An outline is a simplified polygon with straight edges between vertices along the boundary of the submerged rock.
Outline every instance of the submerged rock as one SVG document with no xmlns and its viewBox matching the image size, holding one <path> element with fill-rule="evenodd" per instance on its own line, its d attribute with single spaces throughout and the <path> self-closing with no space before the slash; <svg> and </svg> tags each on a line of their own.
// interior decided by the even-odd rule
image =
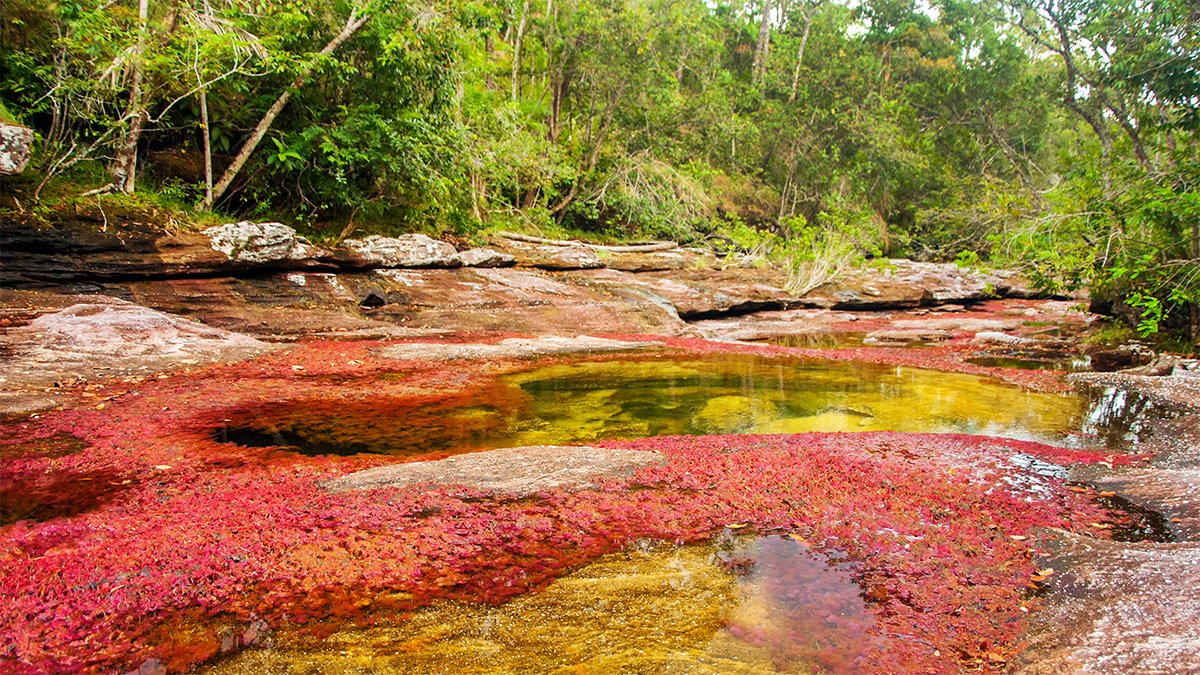
<svg viewBox="0 0 1200 675">
<path fill-rule="evenodd" d="M 595 478 L 625 476 L 642 467 L 665 463 L 665 458 L 657 452 L 583 446 L 547 446 L 543 445 L 501 449 L 456 456 L 441 460 L 372 468 L 325 482 L 323 486 L 332 492 L 401 487 L 423 483 L 434 483 L 469 486 L 501 493 L 526 496 L 554 488 L 586 489 L 595 486 Z"/>
</svg>

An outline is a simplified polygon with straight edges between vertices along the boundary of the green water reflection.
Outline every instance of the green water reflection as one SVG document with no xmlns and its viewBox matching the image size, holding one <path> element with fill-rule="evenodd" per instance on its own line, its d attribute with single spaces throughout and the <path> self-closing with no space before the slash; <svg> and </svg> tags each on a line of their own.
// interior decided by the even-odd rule
<svg viewBox="0 0 1200 675">
<path fill-rule="evenodd" d="M 545 444 L 583 444 L 602 440 L 677 435 L 784 433 L 887 430 L 991 435 L 1046 442 L 1062 442 L 1064 432 L 1081 427 L 1087 403 L 1085 397 L 1032 392 L 984 377 L 867 363 L 765 358 L 741 355 L 701 358 L 650 357 L 556 365 L 505 376 L 482 390 L 416 403 L 403 399 L 367 396 L 348 401 L 301 400 L 274 407 L 228 412 L 229 426 L 216 431 L 216 439 L 256 447 L 289 446 L 308 455 L 372 453 L 412 456 L 436 452 L 453 454 L 502 447 Z"/>
<path fill-rule="evenodd" d="M 581 443 L 604 439 L 684 434 L 777 433 L 896 430 L 901 431 L 981 434 L 1043 441 L 1060 440 L 1064 432 L 1081 426 L 1087 401 L 1079 396 L 1032 392 L 978 376 L 856 362 L 780 361 L 742 357 L 724 357 L 701 360 L 652 359 L 561 365 L 509 376 L 504 381 L 526 394 L 520 406 L 505 419 L 506 445 Z"/>
</svg>

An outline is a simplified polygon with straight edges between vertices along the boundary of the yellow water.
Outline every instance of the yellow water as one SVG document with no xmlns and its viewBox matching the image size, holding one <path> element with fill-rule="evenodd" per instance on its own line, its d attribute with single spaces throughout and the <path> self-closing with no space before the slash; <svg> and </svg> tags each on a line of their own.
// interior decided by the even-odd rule
<svg viewBox="0 0 1200 675">
<path fill-rule="evenodd" d="M 845 638 L 850 644 L 821 648 L 852 660 L 871 639 L 863 633 L 861 593 L 846 573 L 793 541 L 770 538 L 702 547 L 649 546 L 605 556 L 550 585 L 544 592 L 517 598 L 497 608 L 444 602 L 415 612 L 410 621 L 364 630 L 344 630 L 321 642 L 282 632 L 272 649 L 252 648 L 200 671 L 208 675 L 277 675 L 364 673 L 422 674 L 592 673 L 735 674 L 822 672 L 819 664 L 793 642 L 796 626 L 777 625 L 784 615 L 807 622 L 807 599 L 816 599 L 812 629 Z M 985 434 L 1054 442 L 1084 423 L 1087 401 L 1084 397 L 1032 392 L 977 376 L 862 363 L 815 362 L 731 356 L 700 359 L 664 357 L 558 365 L 505 376 L 490 391 L 487 401 L 436 414 L 440 421 L 470 419 L 478 433 L 460 442 L 464 450 L 524 445 L 586 443 L 604 439 L 686 434 L 888 430 Z M 738 638 L 738 626 L 760 636 L 778 635 L 789 651 L 787 658 Z M 751 573 L 741 577 L 717 563 L 733 554 L 758 560 Z M 383 418 L 404 426 L 404 418 L 371 413 L 372 428 Z M 310 417 L 306 423 L 345 429 L 335 417 L 323 423 Z M 410 436 L 421 438 L 420 429 L 409 427 Z"/>
<path fill-rule="evenodd" d="M 804 664 L 776 666 L 769 651 L 737 639 L 723 626 L 771 616 L 773 600 L 763 597 L 754 574 L 739 578 L 718 564 L 716 546 L 642 546 L 605 556 L 550 585 L 544 592 L 523 596 L 498 607 L 443 602 L 418 611 L 406 622 L 367 630 L 343 630 L 320 642 L 283 632 L 272 649 L 252 648 L 199 671 L 205 675 L 339 675 L 377 673 L 407 675 L 542 674 L 722 674 L 811 673 Z M 738 546 L 740 556 L 749 552 L 752 543 Z"/>
<path fill-rule="evenodd" d="M 1088 402 L 1081 396 L 1033 392 L 979 376 L 864 363 L 782 361 L 741 357 L 721 357 L 704 360 L 648 360 L 562 365 L 509 376 L 504 382 L 519 388 L 526 396 L 512 411 L 493 410 L 493 414 L 505 416 L 503 445 L 583 443 L 609 438 L 631 438 L 662 435 L 732 433 L 781 433 L 888 430 L 918 432 L 982 434 L 1045 441 L 1060 441 L 1064 432 L 1080 428 Z"/>
</svg>

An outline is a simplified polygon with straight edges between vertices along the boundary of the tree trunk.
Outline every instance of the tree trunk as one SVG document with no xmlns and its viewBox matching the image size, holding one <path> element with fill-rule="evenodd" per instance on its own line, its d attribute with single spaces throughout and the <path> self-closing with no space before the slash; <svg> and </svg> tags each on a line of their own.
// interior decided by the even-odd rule
<svg viewBox="0 0 1200 675">
<path fill-rule="evenodd" d="M 143 60 L 149 25 L 148 0 L 139 0 L 139 33 L 130 61 L 133 69 L 128 111 L 126 117 L 129 121 L 129 128 L 109 168 L 113 178 L 106 191 L 115 191 L 130 194 L 134 192 L 136 180 L 137 147 L 148 116 L 143 98 L 142 86 L 143 78 Z"/>
<path fill-rule="evenodd" d="M 770 21 L 772 6 L 772 0 L 763 0 L 762 9 L 762 15 L 759 28 L 758 41 L 752 66 L 752 84 L 759 85 L 765 80 L 766 64 L 769 49 Z"/>
<path fill-rule="evenodd" d="M 309 63 L 296 78 L 288 89 L 283 92 L 259 122 L 251 136 L 245 143 L 214 189 L 210 199 L 206 199 L 204 207 L 211 208 L 214 202 L 222 197 L 249 157 L 268 131 L 273 121 L 287 104 L 295 90 L 301 87 L 319 59 L 330 54 L 351 37 L 364 25 L 368 22 L 370 14 L 359 16 L 356 8 L 351 13 L 342 31 L 336 36 L 318 53 L 318 57 Z"/>
<path fill-rule="evenodd" d="M 818 8 L 824 3 L 824 0 L 819 0 L 809 8 L 804 14 L 805 25 L 799 47 L 795 66 L 793 76 L 790 95 L 788 101 L 790 103 L 794 102 L 797 94 L 800 72 L 807 41 L 809 37 L 812 23 Z"/>
<path fill-rule="evenodd" d="M 199 93 L 205 172 L 205 204 L 211 203 L 213 198 L 213 181 L 212 166 L 211 137 L 209 121 L 207 99 L 205 90 L 201 89 Z"/>
<path fill-rule="evenodd" d="M 517 101 L 521 93 L 520 80 L 520 72 L 522 44 L 527 21 L 529 2 L 526 0 L 523 4 L 516 36 L 514 44 L 514 49 L 512 67 L 512 101 Z"/>
</svg>

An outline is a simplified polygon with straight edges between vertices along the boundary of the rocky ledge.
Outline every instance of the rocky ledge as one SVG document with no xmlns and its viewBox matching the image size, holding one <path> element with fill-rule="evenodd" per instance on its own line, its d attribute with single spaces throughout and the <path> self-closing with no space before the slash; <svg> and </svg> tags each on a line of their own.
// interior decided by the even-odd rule
<svg viewBox="0 0 1200 675">
<path fill-rule="evenodd" d="M 275 338 L 316 334 L 386 332 L 395 327 L 426 330 L 484 330 L 550 334 L 600 332 L 699 335 L 688 323 L 709 319 L 808 308 L 848 311 L 907 310 L 978 302 L 993 297 L 1031 297 L 1029 284 L 1015 274 L 959 269 L 956 265 L 880 260 L 844 279 L 799 297 L 786 291 L 786 275 L 767 267 L 724 267 L 709 253 L 679 248 L 667 242 L 621 247 L 527 239 L 504 233 L 492 238 L 488 247 L 463 250 L 421 234 L 348 240 L 337 250 L 316 246 L 282 223 L 232 223 L 191 233 L 168 231 L 117 214 L 100 221 L 83 217 L 49 227 L 9 219 L 0 230 L 0 284 L 11 289 L 34 289 L 112 296 L 160 311 L 192 318 L 212 327 Z"/>
</svg>

